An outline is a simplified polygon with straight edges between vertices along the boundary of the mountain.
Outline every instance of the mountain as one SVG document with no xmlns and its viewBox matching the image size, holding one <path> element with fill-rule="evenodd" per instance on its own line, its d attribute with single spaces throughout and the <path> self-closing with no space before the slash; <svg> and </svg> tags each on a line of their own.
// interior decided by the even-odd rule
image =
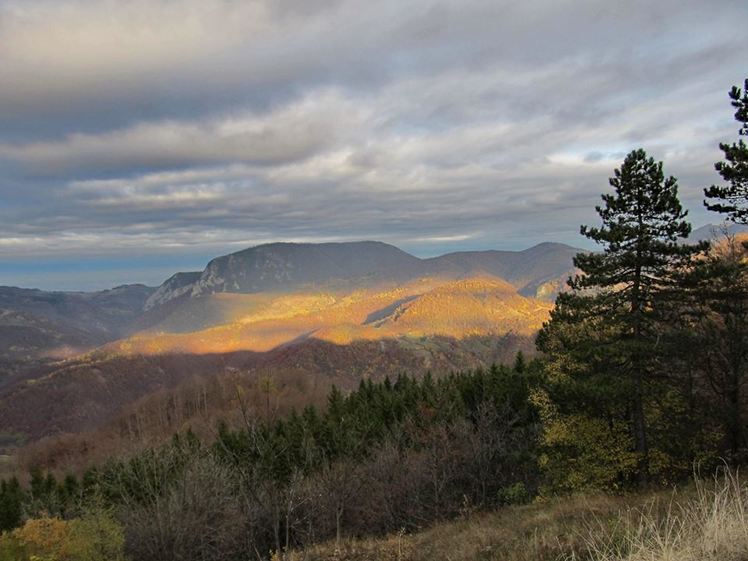
<svg viewBox="0 0 748 561">
<path fill-rule="evenodd" d="M 720 225 L 708 224 L 692 231 L 692 232 L 688 239 L 690 243 L 701 241 L 711 241 L 719 238 L 725 234 L 733 235 L 744 234 L 748 233 L 748 226 L 729 223 Z"/>
<path fill-rule="evenodd" d="M 555 292 L 541 290 L 544 284 L 553 283 L 560 279 L 565 282 L 566 278 L 573 272 L 572 258 L 582 250 L 564 244 L 545 242 L 522 251 L 494 251 L 496 250 L 451 253 L 428 260 L 436 272 L 458 271 L 463 275 L 484 272 L 501 278 L 513 284 L 524 295 L 550 299 L 555 296 Z"/>
<path fill-rule="evenodd" d="M 196 272 L 180 272 L 175 274 L 161 284 L 147 299 L 143 307 L 144 312 L 163 305 L 170 301 L 191 293 L 194 283 L 198 282 L 203 272 L 198 271 Z"/>
<path fill-rule="evenodd" d="M 122 286 L 108 290 L 90 293 L 74 292 L 47 292 L 39 290 L 0 286 L 0 360 L 33 360 L 50 356 L 64 356 L 94 347 L 129 334 L 133 324 L 142 313 L 145 302 L 155 289 L 137 284 Z"/>
<path fill-rule="evenodd" d="M 482 366 L 511 359 L 518 348 L 531 353 L 534 334 L 547 317 L 554 293 L 572 270 L 572 256 L 579 250 L 560 244 L 544 243 L 524 251 L 485 251 L 453 253 L 424 260 L 382 242 L 314 244 L 277 243 L 258 246 L 211 260 L 203 271 L 176 273 L 157 288 L 131 285 L 94 293 L 49 292 L 0 287 L 0 376 L 0 432 L 22 433 L 32 440 L 49 435 L 98 429 L 141 401 L 163 394 L 166 400 L 187 385 L 214 379 L 218 385 L 225 384 L 227 370 L 252 379 L 262 372 L 284 377 L 291 386 L 302 379 L 326 388 L 332 383 L 351 388 L 363 377 L 381 377 L 405 371 L 418 375 L 432 368 L 440 372 Z"/>
<path fill-rule="evenodd" d="M 119 440 L 137 435 L 156 439 L 199 424 L 213 430 L 217 421 L 236 409 L 237 391 L 247 391 L 247 400 L 258 400 L 258 387 L 270 378 L 278 402 L 297 409 L 324 397 L 332 384 L 344 389 L 354 388 L 364 378 L 380 379 L 406 372 L 417 377 L 430 370 L 436 374 L 510 361 L 518 350 L 532 354 L 534 336 L 552 309 L 552 300 L 573 270 L 572 258 L 579 250 L 562 244 L 543 243 L 523 251 L 465 251 L 422 260 L 388 244 L 376 242 L 328 244 L 267 244 L 216 258 L 202 271 L 176 273 L 156 288 L 133 284 L 95 293 L 48 292 L 0 286 L 0 437 L 11 443 L 24 439 L 56 454 L 82 455 L 85 450 L 106 454 L 100 442 L 124 444 Z M 67 446 L 65 438 L 82 439 L 82 448 Z"/>
<path fill-rule="evenodd" d="M 507 280 L 526 295 L 537 296 L 541 285 L 566 277 L 573 270 L 572 259 L 579 250 L 563 244 L 543 243 L 523 251 L 483 251 L 450 253 L 437 258 L 420 259 L 393 246 L 380 242 L 359 242 L 312 244 L 277 243 L 258 246 L 212 260 L 201 273 L 178 273 L 161 285 L 146 304 L 146 310 L 152 310 L 176 300 L 194 299 L 217 293 L 236 293 L 240 294 L 287 291 L 297 289 L 348 287 L 360 288 L 407 282 L 423 277 L 464 278 L 486 273 Z M 541 291 L 541 297 L 552 298 L 555 293 Z"/>
<path fill-rule="evenodd" d="M 222 353 L 246 350 L 265 352 L 277 347 L 311 338 L 346 345 L 357 340 L 379 340 L 388 338 L 441 336 L 459 338 L 475 335 L 532 334 L 540 327 L 550 311 L 551 303 L 521 296 L 511 284 L 495 277 L 474 277 L 460 279 L 425 277 L 417 280 L 385 288 L 346 290 L 341 289 L 251 294 L 218 293 L 185 302 L 166 319 L 156 326 L 105 346 L 104 351 L 117 354 L 206 353 Z"/>
<path fill-rule="evenodd" d="M 337 281 L 354 282 L 361 286 L 380 281 L 402 281 L 418 276 L 423 269 L 421 260 L 393 246 L 380 242 L 365 241 L 361 242 L 312 244 L 280 243 L 265 244 L 213 259 L 201 273 L 179 273 L 166 281 L 147 304 L 147 310 L 185 295 L 193 298 L 221 292 L 240 293 L 253 293 L 269 291 L 279 291 L 307 286 L 321 286 Z"/>
<path fill-rule="evenodd" d="M 191 331 L 167 330 L 168 320 L 156 330 L 146 330 L 108 344 L 90 353 L 48 365 L 0 393 L 0 426 L 33 439 L 53 434 L 96 429 L 116 418 L 119 411 L 157 392 L 181 392 L 181 386 L 232 372 L 246 378 L 271 373 L 292 385 L 301 379 L 327 389 L 332 382 L 344 388 L 352 388 L 364 377 L 396 376 L 403 370 L 417 376 L 431 370 L 446 372 L 512 360 L 517 350 L 532 352 L 532 337 L 550 312 L 550 303 L 520 295 L 512 285 L 496 277 L 484 276 L 461 279 L 425 278 L 384 289 L 371 289 L 246 294 L 218 293 L 185 301 L 171 317 L 176 324 L 184 325 L 194 313 L 194 321 L 210 321 L 213 325 Z M 28 411 L 44 412 L 29 416 Z"/>
<path fill-rule="evenodd" d="M 506 280 L 523 295 L 551 301 L 572 271 L 571 261 L 576 249 L 560 244 L 544 243 L 523 251 L 485 251 L 453 253 L 430 259 L 420 259 L 384 242 L 361 242 L 312 244 L 278 243 L 262 245 L 213 259 L 203 271 L 176 273 L 156 289 L 140 285 L 127 285 L 100 292 L 51 292 L 11 287 L 0 287 L 0 385 L 23 370 L 36 367 L 37 362 L 75 355 L 141 331 L 177 333 L 198 331 L 251 315 L 271 295 L 298 293 L 333 292 L 339 296 L 361 290 L 392 290 L 420 279 L 454 280 L 487 276 Z M 229 295 L 257 295 L 257 298 L 233 298 Z"/>
</svg>

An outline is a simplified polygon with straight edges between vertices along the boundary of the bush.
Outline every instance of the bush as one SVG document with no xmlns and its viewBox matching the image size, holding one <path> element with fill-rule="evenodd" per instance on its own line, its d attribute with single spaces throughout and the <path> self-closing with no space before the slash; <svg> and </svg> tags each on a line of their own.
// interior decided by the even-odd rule
<svg viewBox="0 0 748 561">
<path fill-rule="evenodd" d="M 30 519 L 20 528 L 14 531 L 12 535 L 24 548 L 32 560 L 49 561 L 61 561 L 70 559 L 71 536 L 70 523 L 61 519 L 52 517 L 41 517 L 43 518 Z"/>
<path fill-rule="evenodd" d="M 528 503 L 530 499 L 530 494 L 525 485 L 520 481 L 500 490 L 499 494 L 499 498 L 502 504 L 507 505 L 520 505 Z"/>
<path fill-rule="evenodd" d="M 80 561 L 120 561 L 124 559 L 125 534 L 123 528 L 114 518 L 108 510 L 96 509 L 85 512 L 81 518 L 74 519 L 70 523 L 71 542 L 70 547 L 71 560 Z"/>
<path fill-rule="evenodd" d="M 161 475 L 144 480 L 135 494 L 122 494 L 119 514 L 126 528 L 128 554 L 139 561 L 219 561 L 237 558 L 246 544 L 247 531 L 236 486 L 231 479 L 228 469 L 217 462 L 209 455 L 201 453 L 188 459 L 186 464 L 172 471 L 161 468 L 179 464 L 172 455 L 179 454 L 178 450 L 166 449 L 159 455 L 150 455 L 148 473 Z"/>
<path fill-rule="evenodd" d="M 28 554 L 25 547 L 23 545 L 18 539 L 9 533 L 0 534 L 0 561 L 16 561 L 28 559 Z"/>
<path fill-rule="evenodd" d="M 81 518 L 66 520 L 48 516 L 27 520 L 25 524 L 11 533 L 3 535 L 0 539 L 0 561 L 124 561 L 124 531 L 107 510 L 93 510 L 85 513 Z"/>
</svg>

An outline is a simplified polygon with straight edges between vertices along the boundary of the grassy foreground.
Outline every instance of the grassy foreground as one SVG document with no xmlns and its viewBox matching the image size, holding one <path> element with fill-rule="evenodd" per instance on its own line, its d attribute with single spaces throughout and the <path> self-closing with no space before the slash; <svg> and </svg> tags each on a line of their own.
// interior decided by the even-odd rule
<svg viewBox="0 0 748 561">
<path fill-rule="evenodd" d="M 583 561 L 748 561 L 748 484 L 734 472 L 709 481 L 701 481 L 682 489 L 666 493 L 634 495 L 625 497 L 581 496 L 534 503 L 530 505 L 507 508 L 493 514 L 467 514 L 460 520 L 444 523 L 415 534 L 397 534 L 380 539 L 354 540 L 326 544 L 286 555 L 286 561 L 318 561 L 334 559 L 349 561 Z"/>
</svg>

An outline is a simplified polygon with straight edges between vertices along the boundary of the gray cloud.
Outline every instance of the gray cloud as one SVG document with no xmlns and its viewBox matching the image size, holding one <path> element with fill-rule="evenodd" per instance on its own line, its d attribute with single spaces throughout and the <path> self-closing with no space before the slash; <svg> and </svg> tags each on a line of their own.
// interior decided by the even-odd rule
<svg viewBox="0 0 748 561">
<path fill-rule="evenodd" d="M 27 259 L 127 259 L 151 255 L 207 256 L 270 240 L 383 239 L 424 255 L 464 247 L 522 247 L 547 239 L 580 244 L 578 224 L 595 222 L 594 209 L 613 169 L 630 149 L 641 146 L 665 161 L 666 171 L 681 178 L 681 193 L 698 225 L 712 219 L 700 208 L 701 188 L 717 180 L 712 163 L 720 158 L 717 142 L 736 136 L 725 91 L 744 78 L 742 22 L 748 15 L 744 2 L 675 1 L 610 3 L 590 0 L 552 2 L 402 1 L 167 1 L 97 2 L 81 0 L 27 2 L 0 0 L 0 260 L 17 262 Z"/>
<path fill-rule="evenodd" d="M 313 100 L 303 100 L 289 107 L 262 115 L 237 115 L 199 121 L 162 121 L 139 123 L 124 128 L 97 134 L 69 133 L 63 139 L 11 144 L 0 144 L 0 157 L 20 162 L 38 171 L 49 173 L 73 170 L 79 173 L 135 167 L 173 167 L 237 161 L 270 165 L 305 157 L 332 144 L 336 138 L 341 127 L 336 127 L 332 103 L 323 95 Z"/>
</svg>

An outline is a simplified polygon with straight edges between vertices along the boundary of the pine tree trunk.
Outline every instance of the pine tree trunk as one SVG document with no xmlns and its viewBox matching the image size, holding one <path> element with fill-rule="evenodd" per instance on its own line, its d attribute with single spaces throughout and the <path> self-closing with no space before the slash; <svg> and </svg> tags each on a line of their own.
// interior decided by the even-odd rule
<svg viewBox="0 0 748 561">
<path fill-rule="evenodd" d="M 733 459 L 737 459 L 738 454 L 743 447 L 743 433 L 740 391 L 740 376 L 739 372 L 731 372 L 730 386 L 728 392 L 728 405 L 729 409 L 728 414 L 728 443 Z"/>
<path fill-rule="evenodd" d="M 634 356 L 632 356 L 634 393 L 632 401 L 632 416 L 635 448 L 638 455 L 637 480 L 640 487 L 646 487 L 649 482 L 649 464 L 647 434 L 643 400 L 643 367 L 640 353 L 643 340 L 642 313 L 643 304 L 642 299 L 642 262 L 643 258 L 642 241 L 644 237 L 644 229 L 641 202 L 638 206 L 639 237 L 636 253 L 636 263 L 631 302 L 631 312 L 633 316 L 634 330 Z"/>
<path fill-rule="evenodd" d="M 273 511 L 274 517 L 273 526 L 275 547 L 275 551 L 279 556 L 282 550 L 281 548 L 280 525 L 281 520 L 280 509 L 275 505 Z"/>
<path fill-rule="evenodd" d="M 643 404 L 643 387 L 641 371 L 640 370 L 634 374 L 634 392 L 632 408 L 633 426 L 634 438 L 636 451 L 638 455 L 637 480 L 640 487 L 644 487 L 648 485 L 649 481 L 649 455 L 646 426 Z"/>
</svg>

